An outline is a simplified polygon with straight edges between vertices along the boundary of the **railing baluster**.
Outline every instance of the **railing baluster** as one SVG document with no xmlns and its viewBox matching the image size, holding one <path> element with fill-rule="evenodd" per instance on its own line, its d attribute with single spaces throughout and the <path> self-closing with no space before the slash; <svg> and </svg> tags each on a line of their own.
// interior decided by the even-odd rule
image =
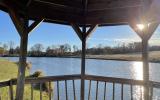
<svg viewBox="0 0 160 100">
<path fill-rule="evenodd" d="M 67 81 L 65 79 L 65 84 L 66 96 L 66 100 L 68 100 L 68 96 L 67 89 Z"/>
<path fill-rule="evenodd" d="M 13 91 L 12 81 L 10 81 L 9 92 L 10 90 L 10 100 L 14 100 Z"/>
<path fill-rule="evenodd" d="M 90 96 L 91 88 L 91 79 L 89 82 L 89 87 L 88 96 L 88 100 L 90 100 Z"/>
<path fill-rule="evenodd" d="M 105 81 L 104 88 L 104 100 L 106 100 L 106 83 Z"/>
<path fill-rule="evenodd" d="M 114 100 L 115 96 L 114 98 L 115 94 L 115 83 L 113 81 L 113 95 L 112 99 Z"/>
<path fill-rule="evenodd" d="M 130 88 L 130 92 L 131 90 L 130 94 L 131 92 L 131 100 L 133 100 L 133 85 L 131 83 Z"/>
<path fill-rule="evenodd" d="M 75 89 L 75 84 L 74 80 L 72 80 L 73 86 L 73 90 L 74 100 L 76 100 L 76 96 Z"/>
<path fill-rule="evenodd" d="M 123 84 L 121 84 L 121 100 L 123 100 Z"/>
<path fill-rule="evenodd" d="M 98 100 L 98 89 L 99 81 L 97 81 L 96 88 L 96 100 Z"/>
<path fill-rule="evenodd" d="M 2 100 L 2 97 L 1 97 L 1 90 L 0 90 L 0 100 Z M 0 88 L 1 89 L 1 88 Z"/>
<path fill-rule="evenodd" d="M 143 94 L 142 95 L 142 90 L 143 86 L 140 86 L 140 100 L 142 100 Z"/>
<path fill-rule="evenodd" d="M 59 93 L 59 81 L 57 81 L 57 99 L 60 100 Z"/>
<path fill-rule="evenodd" d="M 153 94 L 153 87 L 151 85 L 150 90 L 150 100 L 152 100 Z"/>
<path fill-rule="evenodd" d="M 52 92 L 52 88 L 51 90 L 52 86 L 51 88 L 51 82 L 49 82 L 49 100 L 51 100 L 52 94 L 51 95 Z"/>
<path fill-rule="evenodd" d="M 42 83 L 38 83 L 40 84 L 40 100 L 42 100 Z"/>
<path fill-rule="evenodd" d="M 33 100 L 33 84 L 31 82 L 31 100 Z"/>
</svg>

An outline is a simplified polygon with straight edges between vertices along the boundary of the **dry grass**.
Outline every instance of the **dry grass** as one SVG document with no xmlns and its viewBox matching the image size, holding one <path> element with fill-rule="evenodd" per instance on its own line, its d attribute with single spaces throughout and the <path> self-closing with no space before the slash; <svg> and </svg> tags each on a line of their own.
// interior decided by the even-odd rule
<svg viewBox="0 0 160 100">
<path fill-rule="evenodd" d="M 142 60 L 141 53 L 135 53 L 137 54 L 133 53 L 135 54 L 120 54 L 106 55 L 87 55 L 87 58 L 104 59 L 107 60 L 120 60 L 135 61 L 141 61 Z M 149 60 L 152 62 L 160 62 L 160 51 L 151 51 L 153 52 L 149 52 Z"/>
</svg>

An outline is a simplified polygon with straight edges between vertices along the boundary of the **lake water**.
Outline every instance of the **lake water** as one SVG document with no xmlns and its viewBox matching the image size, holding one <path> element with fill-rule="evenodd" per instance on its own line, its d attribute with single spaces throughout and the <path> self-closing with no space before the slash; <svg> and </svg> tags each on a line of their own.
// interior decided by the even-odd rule
<svg viewBox="0 0 160 100">
<path fill-rule="evenodd" d="M 86 74 L 103 76 L 112 77 L 124 78 L 133 79 L 142 80 L 143 75 L 142 70 L 142 62 L 134 61 L 123 61 L 105 60 L 87 59 L 86 62 Z M 81 64 L 81 59 L 77 58 L 55 58 L 53 57 L 49 58 L 43 57 L 39 58 L 33 57 L 29 57 L 27 60 L 32 63 L 32 67 L 30 71 L 30 73 L 33 73 L 38 70 L 42 70 L 46 76 L 62 75 L 79 74 L 80 74 Z M 150 63 L 150 80 L 156 81 L 160 82 L 160 64 L 158 63 Z M 115 100 L 119 100 L 120 94 L 120 86 L 118 83 L 116 86 L 116 96 Z M 137 100 L 140 99 L 136 96 L 140 95 L 137 91 L 144 90 L 139 87 L 134 87 L 137 88 L 134 92 L 135 92 L 135 99 Z M 92 92 L 91 100 L 94 98 L 96 82 L 92 82 L 93 84 L 92 89 L 93 87 L 91 94 Z M 155 93 L 154 100 L 160 100 L 158 94 L 160 94 L 160 90 L 154 90 Z M 76 86 L 77 90 L 77 95 L 81 94 L 78 91 L 80 88 L 79 80 L 75 83 L 79 85 Z M 16 57 L 9 57 L 11 58 L 6 58 L 12 61 L 18 61 L 18 58 Z M 104 83 L 99 83 L 99 91 L 102 91 L 103 89 Z M 123 93 L 126 94 L 127 94 L 129 90 L 129 86 L 125 86 L 126 92 Z M 108 93 L 108 100 L 112 99 L 111 98 L 112 92 L 110 93 Z M 110 89 L 112 84 L 107 84 L 108 88 L 109 91 Z M 124 100 L 128 100 L 129 96 L 124 97 Z M 64 92 L 63 87 L 63 85 L 60 86 L 62 86 L 60 91 Z M 100 95 L 98 100 L 102 100 L 102 96 Z M 69 80 L 68 85 L 72 84 L 71 83 Z M 88 83 L 88 81 L 86 81 L 86 86 Z M 86 92 L 88 88 L 89 87 L 86 87 Z M 65 82 L 63 82 L 59 84 L 63 84 Z M 70 88 L 68 89 L 71 89 L 71 86 L 69 86 Z M 72 100 L 71 98 L 68 100 Z M 72 92 L 71 94 L 68 95 L 72 95 Z M 64 96 L 61 97 L 65 97 L 65 94 Z M 62 98 L 61 98 L 62 100 L 64 99 Z"/>
</svg>

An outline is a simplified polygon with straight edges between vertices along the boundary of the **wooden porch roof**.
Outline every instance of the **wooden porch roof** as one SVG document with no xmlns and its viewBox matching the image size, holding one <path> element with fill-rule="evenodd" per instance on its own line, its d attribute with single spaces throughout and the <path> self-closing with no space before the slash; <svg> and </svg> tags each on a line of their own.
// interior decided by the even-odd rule
<svg viewBox="0 0 160 100">
<path fill-rule="evenodd" d="M 114 25 L 127 24 L 132 21 L 139 20 L 142 13 L 142 9 L 143 5 L 142 0 L 20 0 L 22 1 L 16 0 L 1 0 L 0 3 L 0 9 L 4 11 L 8 12 L 8 9 L 13 9 L 19 13 L 20 15 L 24 15 L 28 17 L 28 18 L 32 20 L 45 19 L 46 23 L 47 22 L 71 25 L 69 24 L 71 23 L 76 23 L 80 25 L 89 25 L 93 24 L 106 25 Z M 148 7 L 151 5 L 153 0 L 145 0 L 143 1 L 147 1 Z"/>
</svg>

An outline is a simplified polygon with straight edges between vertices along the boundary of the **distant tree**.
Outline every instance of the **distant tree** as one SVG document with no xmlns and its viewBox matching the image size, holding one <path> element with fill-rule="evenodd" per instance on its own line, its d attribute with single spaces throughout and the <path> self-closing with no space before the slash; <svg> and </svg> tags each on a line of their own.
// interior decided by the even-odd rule
<svg viewBox="0 0 160 100">
<path fill-rule="evenodd" d="M 42 53 L 44 48 L 42 44 L 38 43 L 38 44 L 33 45 L 30 50 L 31 50 L 31 55 L 36 56 L 41 56 Z"/>
<path fill-rule="evenodd" d="M 9 41 L 8 43 L 9 49 L 9 54 L 13 54 L 14 52 L 14 47 L 15 43 L 13 41 Z"/>
<path fill-rule="evenodd" d="M 8 46 L 8 45 L 4 43 L 3 46 L 4 50 L 6 50 L 7 52 Z"/>
<path fill-rule="evenodd" d="M 73 46 L 73 52 L 79 51 L 78 50 L 78 46 L 74 45 Z"/>
</svg>

